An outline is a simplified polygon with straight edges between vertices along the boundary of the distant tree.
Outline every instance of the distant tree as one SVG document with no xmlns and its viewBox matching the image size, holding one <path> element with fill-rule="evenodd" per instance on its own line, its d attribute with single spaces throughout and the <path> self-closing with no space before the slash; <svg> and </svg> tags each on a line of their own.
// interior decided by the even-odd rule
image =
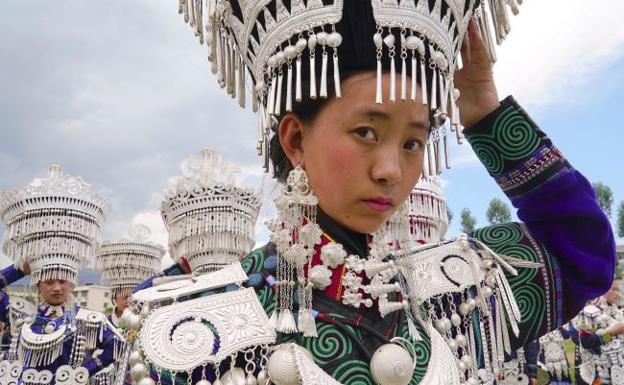
<svg viewBox="0 0 624 385">
<path fill-rule="evenodd" d="M 506 223 L 511 221 L 511 213 L 509 208 L 506 203 L 501 200 L 502 199 L 494 198 L 490 201 L 488 208 L 486 212 L 486 217 L 489 223 L 493 225 L 497 224 Z"/>
<path fill-rule="evenodd" d="M 618 207 L 617 218 L 617 232 L 619 237 L 624 238 L 624 201 L 622 201 Z"/>
<path fill-rule="evenodd" d="M 453 213 L 449 207 L 450 206 L 446 206 L 446 209 L 449 226 L 451 224 L 453 217 Z"/>
<path fill-rule="evenodd" d="M 464 208 L 461 212 L 460 217 L 460 224 L 462 232 L 468 234 L 474 231 L 477 222 L 476 218 L 472 215 L 470 210 L 468 208 Z"/>
<path fill-rule="evenodd" d="M 592 184 L 595 191 L 599 206 L 600 206 L 608 217 L 611 217 L 612 212 L 613 200 L 613 193 L 610 187 L 601 182 L 596 182 Z"/>
</svg>

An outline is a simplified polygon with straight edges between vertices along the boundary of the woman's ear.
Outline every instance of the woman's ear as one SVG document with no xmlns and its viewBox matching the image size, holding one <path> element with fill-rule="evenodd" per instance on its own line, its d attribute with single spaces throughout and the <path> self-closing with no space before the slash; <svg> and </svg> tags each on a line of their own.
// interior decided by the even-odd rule
<svg viewBox="0 0 624 385">
<path fill-rule="evenodd" d="M 279 140 L 285 154 L 294 168 L 295 167 L 303 163 L 303 150 L 302 145 L 303 131 L 303 124 L 296 114 L 288 113 L 281 118 L 278 130 Z"/>
</svg>

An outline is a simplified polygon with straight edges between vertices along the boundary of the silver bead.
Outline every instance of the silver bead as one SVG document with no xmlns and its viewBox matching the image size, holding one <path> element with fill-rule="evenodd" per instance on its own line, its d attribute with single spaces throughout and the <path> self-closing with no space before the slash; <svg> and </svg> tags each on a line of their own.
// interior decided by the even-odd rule
<svg viewBox="0 0 624 385">
<path fill-rule="evenodd" d="M 461 325 L 462 321 L 461 317 L 456 313 L 453 313 L 451 316 L 451 324 L 452 322 L 453 326 L 458 327 Z"/>
<path fill-rule="evenodd" d="M 496 278 L 494 276 L 490 275 L 486 277 L 485 281 L 488 286 L 493 287 L 496 285 Z"/>
<path fill-rule="evenodd" d="M 461 357 L 461 360 L 464 364 L 466 367 L 470 367 L 472 364 L 472 360 L 470 356 L 471 355 L 465 354 Z"/>
<path fill-rule="evenodd" d="M 44 332 L 47 334 L 49 334 L 55 331 L 55 324 L 52 322 L 48 322 L 44 328 Z"/>
<path fill-rule="evenodd" d="M 455 338 L 456 341 L 458 346 L 462 347 L 466 347 L 467 345 L 467 338 L 462 334 L 457 334 L 457 335 Z"/>
<path fill-rule="evenodd" d="M 493 294 L 493 291 L 491 287 L 487 287 L 483 288 L 483 293 L 486 298 L 490 298 Z"/>
<path fill-rule="evenodd" d="M 266 371 L 267 370 L 262 369 L 258 374 L 257 379 L 258 384 L 261 385 L 267 385 L 268 379 L 268 375 Z"/>
<path fill-rule="evenodd" d="M 468 304 L 464 302 L 465 303 L 461 303 L 459 307 L 459 313 L 463 316 L 464 316 L 468 315 L 470 311 L 470 307 Z"/>
<path fill-rule="evenodd" d="M 131 367 L 138 363 L 142 358 L 141 354 L 138 350 L 134 350 L 130 353 L 129 358 L 129 363 L 130 367 Z"/>
<path fill-rule="evenodd" d="M 413 361 L 409 352 L 403 347 L 396 344 L 385 344 L 376 350 L 370 362 L 370 368 L 373 379 L 380 385 L 407 385 L 412 378 L 413 370 Z"/>
<path fill-rule="evenodd" d="M 148 375 L 148 369 L 146 365 L 141 362 L 139 362 L 131 367 L 130 369 L 130 373 L 133 380 L 138 381 Z"/>
<path fill-rule="evenodd" d="M 248 374 L 246 378 L 245 385 L 257 385 L 258 383 L 256 379 L 257 378 L 252 375 L 254 374 Z"/>
<path fill-rule="evenodd" d="M 458 347 L 458 346 L 457 342 L 453 339 L 452 338 L 447 341 L 447 344 L 452 351 L 457 351 Z"/>
<path fill-rule="evenodd" d="M 268 361 L 267 368 L 268 373 L 271 380 L 273 382 L 277 385 L 299 385 L 300 382 L 299 377 L 299 371 L 298 366 L 295 360 L 294 353 L 291 349 L 283 348 L 273 352 Z"/>
<path fill-rule="evenodd" d="M 145 377 L 143 378 L 137 382 L 137 385 L 156 385 L 155 381 L 151 378 L 149 377 Z M 199 385 L 199 383 L 195 384 L 198 385 Z"/>
<path fill-rule="evenodd" d="M 442 334 L 443 334 L 448 331 L 446 321 L 445 323 L 446 318 L 442 318 L 435 321 L 435 328 Z"/>
<path fill-rule="evenodd" d="M 466 302 L 470 309 L 470 310 L 474 310 L 476 306 L 476 302 L 475 299 L 471 298 L 468 298 Z"/>
</svg>

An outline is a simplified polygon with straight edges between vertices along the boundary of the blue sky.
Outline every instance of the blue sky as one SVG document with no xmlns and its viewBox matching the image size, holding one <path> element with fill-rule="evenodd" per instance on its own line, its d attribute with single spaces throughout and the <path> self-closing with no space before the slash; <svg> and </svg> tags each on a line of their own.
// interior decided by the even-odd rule
<svg viewBox="0 0 624 385">
<path fill-rule="evenodd" d="M 262 174 L 254 149 L 256 120 L 254 114 L 242 110 L 219 89 L 207 63 L 205 47 L 199 46 L 177 11 L 176 0 L 93 0 L 88 2 L 17 0 L 0 1 L 0 189 L 19 188 L 38 176 L 44 176 L 49 163 L 60 163 L 68 174 L 81 176 L 114 204 L 103 231 L 103 239 L 124 237 L 130 223 L 145 223 L 153 229 L 153 240 L 166 246 L 167 236 L 158 211 L 169 178 L 180 174 L 179 165 L 184 158 L 208 146 L 220 152 L 226 161 L 240 163 L 249 182 L 268 188 L 264 198 L 269 203 L 272 185 Z M 617 203 L 624 199 L 623 153 L 624 67 L 624 30 L 619 19 L 624 12 L 622 0 L 603 0 L 601 6 L 608 10 L 597 20 L 588 17 L 587 0 L 526 0 L 518 17 L 513 20 L 512 34 L 499 50 L 500 59 L 495 68 L 500 96 L 514 94 L 576 167 L 592 181 L 600 180 L 613 188 Z M 484 226 L 486 205 L 492 197 L 504 197 L 465 144 L 455 152 L 455 168 L 444 174 L 448 203 L 456 215 L 448 234 L 457 234 L 459 211 L 468 206 Z M 272 213 L 268 204 L 259 221 L 259 240 L 267 237 L 262 221 Z M 10 262 L 0 255 L 0 266 Z"/>
<path fill-rule="evenodd" d="M 534 119 L 565 155 L 576 169 L 580 171 L 592 182 L 601 181 L 612 188 L 614 195 L 614 202 L 612 222 L 615 227 L 616 207 L 624 198 L 624 122 L 621 117 L 624 112 L 624 60 L 619 59 L 601 70 L 581 85 L 570 90 L 573 96 L 563 95 L 560 100 L 541 106 L 532 106 L 526 107 Z M 468 207 L 478 219 L 478 225 L 486 224 L 485 213 L 489 200 L 494 197 L 506 198 L 485 172 L 482 165 L 474 163 L 459 166 L 442 176 L 448 182 L 445 191 L 448 203 L 455 215 L 448 234 L 459 232 L 459 213 L 463 207 Z"/>
</svg>

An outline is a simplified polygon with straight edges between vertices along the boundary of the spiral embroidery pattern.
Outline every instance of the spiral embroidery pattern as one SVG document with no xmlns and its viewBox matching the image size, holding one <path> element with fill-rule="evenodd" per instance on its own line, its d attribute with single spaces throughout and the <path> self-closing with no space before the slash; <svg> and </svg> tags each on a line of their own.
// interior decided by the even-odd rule
<svg viewBox="0 0 624 385">
<path fill-rule="evenodd" d="M 501 113 L 494 123 L 491 133 L 473 133 L 468 137 L 476 154 L 491 175 L 497 176 L 503 173 L 506 165 L 506 161 L 516 161 L 521 160 L 527 157 L 537 150 L 540 144 L 540 138 L 536 130 L 526 118 L 515 107 L 510 107 Z"/>
<path fill-rule="evenodd" d="M 332 363 L 332 361 L 342 359 L 352 353 L 353 349 L 353 345 L 349 337 L 344 335 L 333 325 L 325 323 L 317 323 L 318 338 L 306 338 L 304 341 L 304 347 L 309 350 L 312 354 L 316 363 L 321 366 Z"/>
<path fill-rule="evenodd" d="M 331 375 L 334 378 L 341 383 L 345 385 L 375 385 L 372 379 L 368 363 L 358 360 L 350 360 L 343 363 L 334 370 Z"/>
<path fill-rule="evenodd" d="M 536 336 L 544 320 L 545 314 L 545 304 L 546 300 L 544 291 L 535 281 L 538 277 L 539 269 L 529 268 L 517 268 L 518 276 L 506 275 L 520 309 L 521 317 L 520 328 L 524 331 L 520 334 L 524 337 L 524 343 L 528 342 L 530 336 Z M 533 262 L 540 262 L 537 252 L 530 246 L 530 242 L 525 236 L 519 223 L 508 223 L 504 224 L 486 227 L 475 231 L 474 237 L 488 245 L 492 250 L 498 254 Z"/>
</svg>

